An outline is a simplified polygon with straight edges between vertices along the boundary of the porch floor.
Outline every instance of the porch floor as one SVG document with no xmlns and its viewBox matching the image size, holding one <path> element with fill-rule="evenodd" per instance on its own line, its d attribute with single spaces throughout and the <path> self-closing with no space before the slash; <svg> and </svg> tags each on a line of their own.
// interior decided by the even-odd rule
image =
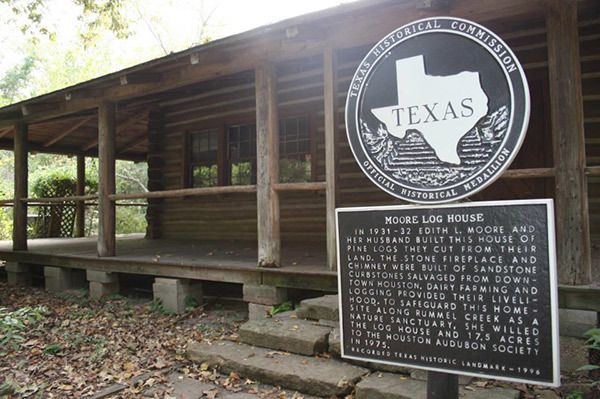
<svg viewBox="0 0 600 399">
<path fill-rule="evenodd" d="M 195 241 L 167 239 L 147 240 L 141 233 L 117 236 L 117 257 L 98 258 L 96 250 L 96 237 L 32 239 L 28 240 L 28 251 L 12 251 L 12 241 L 0 241 L 0 260 L 19 262 L 48 266 L 55 266 L 116 272 L 202 279 L 215 281 L 246 282 L 265 284 L 279 282 L 281 286 L 304 288 L 310 288 L 317 278 L 321 282 L 315 286 L 325 290 L 335 290 L 336 273 L 326 269 L 326 258 L 325 245 L 313 244 L 291 244 L 282 246 L 282 267 L 275 269 L 257 268 L 257 246 L 255 242 L 228 241 Z"/>
</svg>

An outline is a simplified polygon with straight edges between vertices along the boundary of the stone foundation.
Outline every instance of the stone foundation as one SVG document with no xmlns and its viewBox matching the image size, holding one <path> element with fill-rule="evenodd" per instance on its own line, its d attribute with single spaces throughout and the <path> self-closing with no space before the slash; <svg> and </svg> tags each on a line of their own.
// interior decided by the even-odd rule
<svg viewBox="0 0 600 399">
<path fill-rule="evenodd" d="M 5 267 L 7 274 L 7 280 L 9 286 L 30 286 L 32 281 L 32 277 L 30 268 L 29 264 L 20 263 L 16 262 L 7 262 Z"/>
<path fill-rule="evenodd" d="M 280 304 L 288 300 L 287 288 L 283 288 L 266 285 L 244 284 L 243 287 L 243 298 L 245 302 L 256 304 L 272 306 Z"/>
<path fill-rule="evenodd" d="M 191 298 L 195 299 L 199 305 L 203 302 L 203 292 L 201 283 L 192 281 L 185 279 L 163 278 L 156 278 L 153 287 L 153 291 L 154 299 L 160 301 L 166 311 L 174 313 L 184 313 L 187 300 Z"/>
<path fill-rule="evenodd" d="M 114 295 L 119 293 L 119 284 L 118 275 L 115 273 L 109 273 L 101 271 L 91 270 L 86 270 L 86 277 L 89 283 L 89 294 L 91 299 L 99 299 L 106 296 Z"/>
<path fill-rule="evenodd" d="M 73 289 L 85 287 L 85 273 L 81 270 L 67 268 L 44 266 L 45 288 L 48 292 L 58 292 Z"/>
</svg>

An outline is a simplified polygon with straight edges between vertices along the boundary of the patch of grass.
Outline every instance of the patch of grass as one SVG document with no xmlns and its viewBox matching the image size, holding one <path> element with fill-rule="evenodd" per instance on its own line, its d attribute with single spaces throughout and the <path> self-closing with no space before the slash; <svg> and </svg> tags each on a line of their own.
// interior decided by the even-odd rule
<svg viewBox="0 0 600 399">
<path fill-rule="evenodd" d="M 106 339 L 102 338 L 93 338 L 95 342 L 94 343 L 94 350 L 92 355 L 90 359 L 93 362 L 97 362 L 103 359 L 109 350 L 106 347 L 107 342 Z"/>
<path fill-rule="evenodd" d="M 25 307 L 12 311 L 11 311 L 6 308 L 0 308 L 0 332 L 2 336 L 0 340 L 0 349 L 10 346 L 14 350 L 18 350 L 22 341 L 24 340 L 24 337 L 20 335 L 23 331 L 32 327 L 50 313 L 46 307 L 42 306 L 36 307 Z"/>
<path fill-rule="evenodd" d="M 187 312 L 191 311 L 196 308 L 200 306 L 200 304 L 196 298 L 192 296 L 187 296 L 185 299 L 185 311 Z"/>
<path fill-rule="evenodd" d="M 579 391 L 571 391 L 566 397 L 565 395 L 565 399 L 583 399 L 583 393 Z"/>
<path fill-rule="evenodd" d="M 584 333 L 584 335 L 587 339 L 585 347 L 586 348 L 591 351 L 600 351 L 600 328 L 593 328 Z M 599 370 L 600 366 L 596 364 L 588 364 L 578 368 L 577 371 L 592 371 Z"/>
<path fill-rule="evenodd" d="M 52 355 L 52 356 L 56 355 L 61 352 L 62 348 L 59 344 L 51 344 L 49 345 L 48 345 L 44 348 L 43 353 L 47 355 Z"/>
<path fill-rule="evenodd" d="M 70 318 L 73 319 L 87 319 L 92 318 L 96 316 L 96 312 L 94 309 L 88 308 L 83 308 L 75 310 L 71 313 Z"/>
<path fill-rule="evenodd" d="M 164 315 L 169 315 L 172 313 L 168 311 L 167 311 L 164 306 L 161 300 L 159 299 L 155 299 L 148 304 L 149 308 L 151 312 L 158 313 Z"/>
<path fill-rule="evenodd" d="M 293 310 L 294 308 L 293 304 L 288 301 L 281 304 L 274 306 L 272 306 L 267 312 L 268 317 L 272 317 L 277 314 L 280 313 Z"/>
</svg>

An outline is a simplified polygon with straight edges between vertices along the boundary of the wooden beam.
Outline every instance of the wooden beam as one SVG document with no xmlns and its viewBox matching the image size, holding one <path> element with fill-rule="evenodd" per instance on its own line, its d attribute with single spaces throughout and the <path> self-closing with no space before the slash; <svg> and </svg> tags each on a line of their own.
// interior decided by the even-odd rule
<svg viewBox="0 0 600 399">
<path fill-rule="evenodd" d="M 66 203 L 71 202 L 92 200 L 97 199 L 99 195 L 93 194 L 88 195 L 76 196 L 54 197 L 49 197 L 43 198 L 45 197 L 37 198 L 39 197 L 27 198 L 20 198 L 19 201 L 27 203 L 49 203 L 47 204 L 56 203 Z"/>
<path fill-rule="evenodd" d="M 55 145 L 50 147 L 43 147 L 43 145 L 30 142 L 28 148 L 30 153 L 39 153 L 58 154 L 71 156 L 84 155 L 87 157 L 97 157 L 98 153 L 97 150 L 84 151 L 77 147 Z M 133 154 L 132 153 L 119 155 L 119 159 L 132 161 L 135 162 L 143 162 L 147 159 L 145 154 Z M 12 139 L 0 139 L 0 149 L 13 151 L 14 145 L 14 140 Z"/>
<path fill-rule="evenodd" d="M 447 11 L 450 7 L 450 0 L 420 0 L 417 4 L 417 9 L 426 10 Z"/>
<path fill-rule="evenodd" d="M 587 190 L 583 106 L 577 16 L 577 0 L 547 0 L 546 13 L 550 100 L 556 188 L 555 192 L 558 270 L 559 283 L 570 285 L 581 285 L 588 284 L 592 281 L 591 264 L 591 251 L 588 209 L 588 195 Z"/>
<path fill-rule="evenodd" d="M 25 104 L 21 106 L 21 112 L 24 117 L 30 117 L 33 115 L 40 113 L 57 110 L 61 106 L 57 103 L 54 102 L 50 103 L 37 103 Z"/>
<path fill-rule="evenodd" d="M 92 100 L 101 101 L 103 97 L 104 92 L 102 88 L 90 88 L 86 89 L 79 89 L 72 91 L 66 92 L 64 95 L 64 100 L 68 102 L 69 101 L 82 100 Z"/>
<path fill-rule="evenodd" d="M 5 136 L 12 131 L 13 131 L 13 127 L 8 127 L 10 128 L 5 128 L 0 130 L 0 138 L 4 137 Z"/>
<path fill-rule="evenodd" d="M 81 196 L 85 195 L 85 157 L 82 155 L 77 155 L 77 176 L 76 195 Z M 77 201 L 76 206 L 76 231 L 75 233 L 76 237 L 85 237 L 85 201 Z"/>
<path fill-rule="evenodd" d="M 276 70 L 272 64 L 264 64 L 255 69 L 256 99 L 257 183 L 258 267 L 280 267 L 280 237 L 279 196 L 273 186 L 279 181 L 279 135 L 277 97 L 277 83 Z"/>
<path fill-rule="evenodd" d="M 43 144 L 44 147 L 48 147 L 56 143 L 61 140 L 65 137 L 74 132 L 81 127 L 96 117 L 95 115 L 87 117 L 86 117 L 82 119 L 66 130 L 60 134 L 54 137 L 48 141 Z"/>
<path fill-rule="evenodd" d="M 148 141 L 148 136 L 147 132 L 144 132 L 143 134 L 136 137 L 131 140 L 123 145 L 118 151 L 118 154 L 122 154 L 125 153 L 131 149 L 132 149 L 145 142 Z"/>
<path fill-rule="evenodd" d="M 331 46 L 324 53 L 324 124 L 325 146 L 326 192 L 326 236 L 327 258 L 327 265 L 330 270 L 337 270 L 337 253 L 336 234 L 335 211 L 337 204 L 336 195 L 338 174 L 337 133 L 337 93 L 336 89 L 337 85 L 335 51 Z"/>
<path fill-rule="evenodd" d="M 109 196 L 115 193 L 115 145 L 116 137 L 115 120 L 116 108 L 114 103 L 105 102 L 100 105 L 98 112 L 99 172 L 99 192 L 98 200 L 99 204 L 98 208 L 99 212 L 98 256 L 103 257 L 112 256 L 116 256 L 115 239 L 115 206 L 114 202 L 110 200 Z"/>
<path fill-rule="evenodd" d="M 131 73 L 120 76 L 119 81 L 122 86 L 130 84 L 138 84 L 153 83 L 160 82 L 162 76 L 160 73 L 142 72 L 138 72 L 134 73 Z"/>
<path fill-rule="evenodd" d="M 27 197 L 28 191 L 28 126 L 23 123 L 19 123 L 14 126 L 15 133 L 14 144 L 14 198 L 18 198 Z M 27 250 L 27 204 L 20 201 L 15 201 L 13 209 L 13 250 Z"/>
<path fill-rule="evenodd" d="M 109 199 L 114 201 L 121 200 L 146 199 L 156 199 L 173 198 L 193 196 L 203 196 L 240 193 L 257 193 L 257 185 L 235 185 L 233 186 L 221 186 L 167 190 L 145 192 L 124 194 L 114 194 L 109 196 Z"/>
<path fill-rule="evenodd" d="M 141 112 L 132 116 L 125 120 L 118 123 L 117 126 L 116 135 L 121 134 L 125 130 L 144 118 L 148 115 L 148 109 Z M 99 142 L 97 138 L 92 141 L 83 147 L 83 151 L 88 151 L 93 148 L 97 146 Z"/>
<path fill-rule="evenodd" d="M 273 185 L 274 190 L 281 192 L 287 192 L 310 191 L 326 191 L 326 182 L 299 182 L 297 183 L 278 183 Z"/>
<path fill-rule="evenodd" d="M 547 178 L 551 178 L 555 176 L 555 168 L 531 168 L 529 169 L 509 169 L 504 171 L 499 178 L 502 179 L 530 179 Z"/>
</svg>

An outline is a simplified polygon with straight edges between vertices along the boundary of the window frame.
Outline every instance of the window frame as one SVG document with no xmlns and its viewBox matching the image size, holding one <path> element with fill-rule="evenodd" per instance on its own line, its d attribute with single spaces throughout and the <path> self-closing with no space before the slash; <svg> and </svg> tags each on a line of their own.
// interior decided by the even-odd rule
<svg viewBox="0 0 600 399">
<path fill-rule="evenodd" d="M 222 148 L 223 142 L 223 127 L 220 125 L 208 125 L 197 129 L 191 129 L 184 131 L 183 138 L 182 158 L 183 162 L 182 187 L 185 188 L 203 188 L 201 187 L 194 187 L 193 182 L 193 167 L 201 164 L 192 163 L 192 135 L 200 133 L 214 131 L 217 133 L 217 146 L 216 153 L 217 157 L 216 161 L 217 169 L 217 182 L 215 186 L 205 186 L 209 187 L 223 186 L 223 170 L 222 166 L 223 160 Z"/>
<path fill-rule="evenodd" d="M 227 120 L 222 120 L 193 129 L 188 129 L 183 132 L 182 149 L 183 170 L 181 185 L 184 188 L 193 188 L 191 154 L 191 136 L 195 133 L 204 132 L 214 130 L 218 132 L 217 156 L 217 186 L 231 186 L 231 160 L 229 154 L 229 128 L 234 126 L 253 125 L 256 127 L 256 119 L 248 116 L 237 119 Z M 306 119 L 309 141 L 309 149 L 306 154 L 310 154 L 310 181 L 316 181 L 317 175 L 316 167 L 317 165 L 317 118 L 316 111 L 307 111 L 299 113 L 293 112 L 285 112 L 279 111 L 279 121 L 287 119 Z M 282 159 L 280 151 L 278 151 L 278 160 Z M 281 127 L 278 133 L 281 136 Z"/>
</svg>

